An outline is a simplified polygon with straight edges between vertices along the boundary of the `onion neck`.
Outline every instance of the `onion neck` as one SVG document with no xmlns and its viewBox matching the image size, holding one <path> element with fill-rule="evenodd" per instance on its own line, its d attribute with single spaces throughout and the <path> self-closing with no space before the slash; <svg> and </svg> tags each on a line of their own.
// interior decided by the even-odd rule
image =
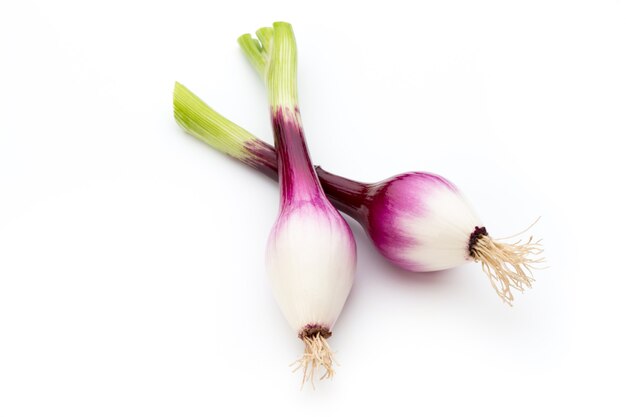
<svg viewBox="0 0 626 417">
<path fill-rule="evenodd" d="M 259 36 L 268 49 L 267 69 L 265 75 L 265 80 L 269 95 L 275 146 L 277 155 L 281 200 L 281 206 L 288 204 L 292 201 L 323 200 L 323 192 L 312 166 L 303 132 L 297 97 L 297 54 L 295 38 L 291 25 L 287 23 L 278 22 L 273 25 L 271 32 L 258 32 L 264 36 Z"/>
<path fill-rule="evenodd" d="M 316 166 L 316 172 L 323 189 L 327 196 L 335 207 L 361 223 L 363 223 L 367 215 L 367 208 L 366 203 L 373 190 L 372 185 L 348 179 L 328 172 L 319 166 Z"/>
<path fill-rule="evenodd" d="M 279 107 L 272 112 L 272 121 L 275 141 L 277 160 L 277 166 L 282 207 L 292 201 L 314 200 L 324 195 L 312 165 L 301 126 L 299 113 L 297 109 L 291 110 Z"/>
<path fill-rule="evenodd" d="M 316 175 L 326 196 L 336 208 L 358 221 L 363 223 L 367 215 L 367 203 L 375 191 L 375 187 L 371 184 L 354 181 L 344 177 L 330 173 L 319 166 L 315 166 Z M 242 161 L 273 180 L 278 180 L 278 164 L 275 149 L 270 145 L 256 138 L 246 142 L 246 157 Z M 293 158 L 293 154 L 288 150 L 287 158 Z M 286 178 L 286 171 L 281 172 L 282 178 Z M 309 161 L 308 154 L 305 154 L 306 160 Z M 308 171 L 305 175 L 311 175 Z M 284 164 L 281 169 L 285 169 Z M 287 188 L 287 184 L 283 184 Z"/>
</svg>

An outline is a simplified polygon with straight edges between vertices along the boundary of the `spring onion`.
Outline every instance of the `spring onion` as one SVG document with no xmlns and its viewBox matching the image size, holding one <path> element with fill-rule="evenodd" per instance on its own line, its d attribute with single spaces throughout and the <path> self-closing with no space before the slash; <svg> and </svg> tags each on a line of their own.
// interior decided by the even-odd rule
<svg viewBox="0 0 626 417">
<path fill-rule="evenodd" d="M 240 37 L 238 41 L 262 77 L 267 87 L 276 149 L 276 169 L 280 190 L 280 210 L 267 244 L 266 263 L 274 294 L 285 317 L 304 344 L 304 354 L 297 364 L 303 371 L 303 381 L 313 379 L 316 368 L 323 367 L 325 371 L 321 378 L 333 377 L 333 354 L 327 342 L 353 284 L 356 262 L 356 245 L 351 231 L 343 218 L 325 196 L 310 160 L 303 132 L 297 97 L 297 63 L 295 38 L 289 23 L 277 22 L 270 28 L 263 28 L 257 31 L 258 41 L 248 34 Z M 232 128 L 235 134 L 242 131 L 233 125 L 223 125 L 226 130 Z M 222 141 L 223 148 L 230 149 L 230 143 Z"/>
</svg>

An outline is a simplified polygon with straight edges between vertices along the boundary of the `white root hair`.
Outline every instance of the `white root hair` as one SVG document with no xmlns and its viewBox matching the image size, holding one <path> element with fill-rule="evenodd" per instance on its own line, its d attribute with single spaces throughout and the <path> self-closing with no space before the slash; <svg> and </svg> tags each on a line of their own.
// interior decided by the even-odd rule
<svg viewBox="0 0 626 417">
<path fill-rule="evenodd" d="M 302 386 L 309 380 L 315 389 L 314 380 L 316 371 L 318 367 L 324 367 L 325 373 L 318 379 L 322 380 L 327 379 L 331 379 L 334 375 L 333 363 L 334 363 L 333 353 L 326 339 L 319 332 L 312 336 L 301 336 L 305 346 L 303 356 L 291 365 L 295 367 L 293 373 L 301 369 L 303 373 Z"/>
<path fill-rule="evenodd" d="M 505 303 L 512 305 L 514 298 L 511 287 L 521 292 L 531 287 L 534 280 L 532 270 L 537 269 L 537 264 L 544 262 L 544 258 L 539 257 L 543 251 L 541 240 L 534 241 L 532 236 L 526 241 L 518 241 L 514 243 L 506 243 L 495 240 L 485 234 L 477 239 L 472 249 L 472 256 L 475 261 L 482 263 L 482 268 L 488 277 L 492 286 L 498 295 Z"/>
</svg>

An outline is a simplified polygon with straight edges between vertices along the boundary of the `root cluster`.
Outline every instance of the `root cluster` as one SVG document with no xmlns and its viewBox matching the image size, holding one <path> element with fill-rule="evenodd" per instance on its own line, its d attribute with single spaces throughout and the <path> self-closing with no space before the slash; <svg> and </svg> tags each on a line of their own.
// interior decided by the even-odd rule
<svg viewBox="0 0 626 417">
<path fill-rule="evenodd" d="M 295 372 L 302 368 L 303 373 L 302 386 L 309 380 L 314 387 L 314 381 L 317 368 L 324 368 L 324 373 L 320 378 L 320 380 L 332 378 L 334 376 L 333 361 L 333 353 L 326 339 L 319 332 L 312 336 L 302 336 L 301 338 L 305 345 L 303 356 L 298 360 L 292 364 Z"/>
<path fill-rule="evenodd" d="M 532 236 L 526 241 L 518 241 L 514 243 L 506 243 L 494 240 L 488 235 L 484 234 L 479 237 L 473 246 L 472 255 L 476 262 L 481 262 L 483 270 L 489 278 L 491 285 L 504 302 L 511 305 L 514 298 L 511 288 L 523 292 L 526 288 L 530 288 L 534 280 L 532 270 L 537 269 L 537 265 L 545 260 L 539 257 L 543 251 L 540 240 L 534 242 Z"/>
</svg>

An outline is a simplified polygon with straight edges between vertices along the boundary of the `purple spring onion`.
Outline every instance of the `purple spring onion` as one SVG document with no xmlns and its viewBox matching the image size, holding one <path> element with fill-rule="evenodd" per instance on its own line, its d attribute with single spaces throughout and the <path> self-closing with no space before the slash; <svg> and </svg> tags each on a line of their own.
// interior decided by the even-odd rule
<svg viewBox="0 0 626 417">
<path fill-rule="evenodd" d="M 412 271 L 437 271 L 457 266 L 469 261 L 479 262 L 495 290 L 504 302 L 510 305 L 514 298 L 512 289 L 523 291 L 533 283 L 532 268 L 544 259 L 537 259 L 542 252 L 540 241 L 528 240 L 508 243 L 492 238 L 465 198 L 452 183 L 437 175 L 421 172 L 404 173 L 374 184 L 361 183 L 329 173 L 318 166 L 316 172 L 325 193 L 335 207 L 357 220 L 365 229 L 380 252 L 394 264 Z M 278 172 L 276 156 L 273 148 L 252 134 L 219 114 L 181 84 L 176 84 L 174 92 L 174 110 L 176 120 L 186 132 L 275 180 Z"/>
<path fill-rule="evenodd" d="M 351 231 L 346 222 L 325 196 L 310 160 L 304 137 L 297 99 L 297 63 L 295 38 L 290 24 L 279 22 L 270 27 L 257 30 L 258 41 L 247 34 L 239 38 L 240 44 L 265 81 L 268 92 L 276 150 L 275 166 L 280 188 L 280 211 L 268 239 L 266 263 L 274 294 L 285 317 L 305 345 L 304 356 L 296 362 L 303 371 L 303 382 L 314 377 L 315 369 L 321 366 L 325 371 L 321 379 L 333 377 L 333 355 L 327 341 L 344 305 L 353 284 L 356 264 L 356 245 Z"/>
</svg>

